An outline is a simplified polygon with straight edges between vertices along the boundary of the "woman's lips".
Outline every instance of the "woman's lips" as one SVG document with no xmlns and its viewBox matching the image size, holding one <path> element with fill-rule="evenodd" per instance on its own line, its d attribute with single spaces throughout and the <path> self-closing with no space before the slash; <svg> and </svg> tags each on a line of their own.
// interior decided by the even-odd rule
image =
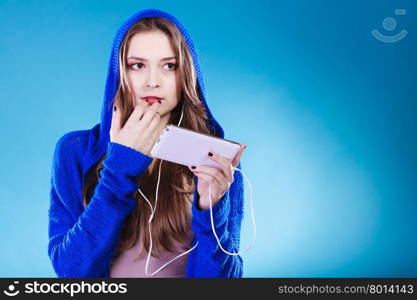
<svg viewBox="0 0 417 300">
<path fill-rule="evenodd" d="M 152 105 L 153 104 L 158 101 L 162 101 L 164 99 L 162 98 L 143 98 L 141 99 L 147 102 Z"/>
<path fill-rule="evenodd" d="M 150 104 L 152 105 L 153 104 L 159 100 L 156 99 L 147 99 L 149 100 L 144 100 L 146 101 Z"/>
</svg>

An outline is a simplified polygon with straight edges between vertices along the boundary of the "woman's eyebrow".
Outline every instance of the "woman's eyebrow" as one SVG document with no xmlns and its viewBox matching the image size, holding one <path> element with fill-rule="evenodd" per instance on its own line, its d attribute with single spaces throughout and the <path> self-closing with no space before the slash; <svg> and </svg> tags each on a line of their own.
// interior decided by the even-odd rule
<svg viewBox="0 0 417 300">
<path fill-rule="evenodd" d="M 127 59 L 134 59 L 142 61 L 148 61 L 147 59 L 139 57 L 133 56 L 132 56 Z M 173 59 L 177 59 L 177 57 L 165 57 L 167 58 L 162 58 L 161 61 L 165 61 Z"/>
</svg>

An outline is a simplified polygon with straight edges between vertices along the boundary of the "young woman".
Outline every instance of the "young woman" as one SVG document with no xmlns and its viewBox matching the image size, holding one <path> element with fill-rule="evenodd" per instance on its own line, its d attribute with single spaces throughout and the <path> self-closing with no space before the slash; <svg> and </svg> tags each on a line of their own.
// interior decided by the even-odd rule
<svg viewBox="0 0 417 300">
<path fill-rule="evenodd" d="M 150 9 L 137 12 L 122 25 L 116 35 L 110 59 L 101 118 L 101 122 L 89 130 L 72 131 L 60 138 L 54 151 L 51 185 L 51 199 L 49 213 L 49 240 L 48 253 L 58 277 L 242 277 L 242 257 L 228 254 L 239 252 L 240 230 L 243 213 L 243 184 L 241 175 L 232 167 L 241 168 L 240 159 L 244 145 L 233 162 L 215 153 L 208 153 L 208 157 L 220 164 L 222 169 L 205 166 L 188 167 L 152 158 L 149 153 L 167 123 L 224 139 L 224 132 L 209 110 L 205 97 L 204 88 L 195 50 L 189 35 L 179 21 L 172 16 L 159 10 Z M 209 196 L 211 196 L 214 227 L 218 241 L 212 231 Z"/>
</svg>

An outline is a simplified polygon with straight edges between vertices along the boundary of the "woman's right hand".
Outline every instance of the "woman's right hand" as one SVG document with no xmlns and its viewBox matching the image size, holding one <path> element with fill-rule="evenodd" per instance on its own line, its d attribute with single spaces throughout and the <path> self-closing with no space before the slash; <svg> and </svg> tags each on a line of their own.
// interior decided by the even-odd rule
<svg viewBox="0 0 417 300">
<path fill-rule="evenodd" d="M 119 109 L 113 107 L 113 113 L 110 132 L 110 141 L 132 148 L 146 155 L 150 156 L 150 152 L 158 137 L 155 132 L 161 120 L 158 110 L 161 103 L 156 102 L 150 106 L 146 101 L 140 101 L 136 106 L 123 128 L 120 128 L 121 114 Z"/>
</svg>

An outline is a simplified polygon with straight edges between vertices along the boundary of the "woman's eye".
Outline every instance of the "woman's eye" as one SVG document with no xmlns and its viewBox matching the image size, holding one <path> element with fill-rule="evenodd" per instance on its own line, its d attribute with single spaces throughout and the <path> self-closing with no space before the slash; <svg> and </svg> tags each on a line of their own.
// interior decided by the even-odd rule
<svg viewBox="0 0 417 300">
<path fill-rule="evenodd" d="M 131 68 L 135 70 L 141 69 L 145 66 L 141 63 L 138 63 L 130 65 L 130 69 Z M 168 66 L 168 70 L 175 70 L 177 66 L 176 64 L 172 63 L 168 63 L 163 67 Z"/>
<path fill-rule="evenodd" d="M 169 68 L 167 69 L 171 70 L 175 70 L 177 66 L 176 64 L 172 63 L 168 63 L 164 66 L 169 66 Z"/>
<path fill-rule="evenodd" d="M 137 64 L 132 64 L 130 67 L 133 69 L 139 69 L 144 65 L 141 63 L 135 63 Z M 133 66 L 136 66 L 136 65 L 140 66 L 136 68 Z"/>
</svg>

